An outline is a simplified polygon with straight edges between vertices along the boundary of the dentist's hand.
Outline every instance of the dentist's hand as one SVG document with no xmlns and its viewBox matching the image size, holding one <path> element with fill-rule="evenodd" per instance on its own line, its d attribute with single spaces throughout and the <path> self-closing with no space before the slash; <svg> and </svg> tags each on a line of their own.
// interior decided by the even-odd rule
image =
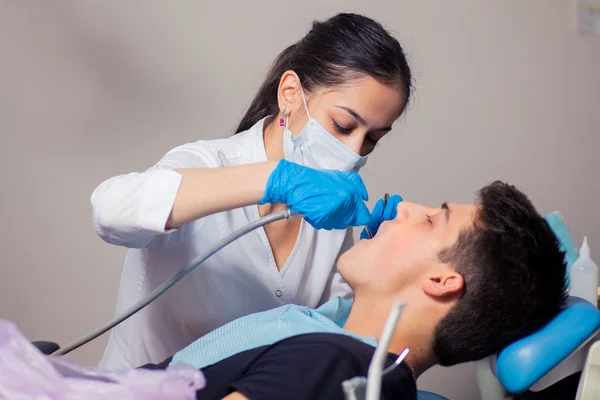
<svg viewBox="0 0 600 400">
<path fill-rule="evenodd" d="M 362 226 L 370 221 L 370 214 L 365 202 L 368 198 L 368 193 L 359 175 L 353 172 L 343 172 L 331 170 L 318 170 L 302 166 L 282 159 L 269 177 L 263 197 L 259 204 L 272 203 L 282 203 L 288 205 L 292 211 L 302 214 L 307 222 L 316 229 L 344 229 L 350 226 Z"/>
<path fill-rule="evenodd" d="M 375 236 L 380 226 L 384 221 L 396 218 L 398 204 L 403 200 L 401 196 L 397 195 L 394 195 L 389 198 L 385 207 L 383 199 L 379 199 L 375 205 L 371 214 L 371 219 L 367 225 L 370 232 Z M 365 228 L 361 233 L 360 239 L 369 239 L 369 236 Z"/>
</svg>

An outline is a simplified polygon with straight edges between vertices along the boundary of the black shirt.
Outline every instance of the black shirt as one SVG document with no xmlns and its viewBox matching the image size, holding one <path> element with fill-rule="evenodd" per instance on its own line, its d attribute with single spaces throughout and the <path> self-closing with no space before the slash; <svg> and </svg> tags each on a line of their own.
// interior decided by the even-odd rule
<svg viewBox="0 0 600 400">
<path fill-rule="evenodd" d="M 296 336 L 270 345 L 246 351 L 223 360 L 202 370 L 206 378 L 206 387 L 197 393 L 197 399 L 220 399 L 233 392 L 237 391 L 252 400 L 286 399 L 291 400 L 337 399 L 344 400 L 342 382 L 357 376 L 366 376 L 375 348 L 346 335 L 316 333 Z M 413 400 L 417 398 L 415 381 L 408 367 L 403 363 L 391 373 L 385 376 L 382 382 L 382 395 L 384 400 Z M 141 368 L 166 368 L 170 359 L 155 365 L 149 364 Z M 393 354 L 388 354 L 385 366 L 393 364 L 397 357 Z"/>
</svg>

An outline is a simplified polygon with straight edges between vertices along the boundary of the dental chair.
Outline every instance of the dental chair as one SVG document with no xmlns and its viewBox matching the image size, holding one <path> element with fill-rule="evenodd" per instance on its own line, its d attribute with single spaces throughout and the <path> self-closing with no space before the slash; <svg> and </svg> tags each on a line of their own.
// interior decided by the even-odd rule
<svg viewBox="0 0 600 400">
<path fill-rule="evenodd" d="M 503 400 L 505 395 L 524 400 L 567 400 L 571 399 L 584 400 L 600 399 L 600 311 L 597 307 L 582 299 L 570 295 L 564 309 L 547 325 L 533 334 L 509 345 L 498 354 L 480 362 L 477 366 L 481 400 Z M 443 397 L 429 392 L 419 391 L 417 400 L 448 400 Z M 581 373 L 585 368 L 585 375 L 580 379 Z M 490 373 L 480 370 L 486 367 Z M 598 381 L 597 388 L 592 385 Z M 589 348 L 595 348 L 592 353 Z"/>
<path fill-rule="evenodd" d="M 570 296 L 564 309 L 546 326 L 533 334 L 509 345 L 498 354 L 488 358 L 485 362 L 478 365 L 478 369 L 488 367 L 498 381 L 494 382 L 479 370 L 478 377 L 482 400 L 496 400 L 502 398 L 494 388 L 494 384 L 502 387 L 511 395 L 520 399 L 575 399 L 579 388 L 578 399 L 600 399 L 600 393 L 595 397 L 583 397 L 582 385 L 584 381 L 579 378 L 584 367 L 592 361 L 588 356 L 589 349 L 600 339 L 600 311 L 597 307 L 582 299 Z M 600 381 L 600 368 L 589 370 L 587 379 Z"/>
</svg>

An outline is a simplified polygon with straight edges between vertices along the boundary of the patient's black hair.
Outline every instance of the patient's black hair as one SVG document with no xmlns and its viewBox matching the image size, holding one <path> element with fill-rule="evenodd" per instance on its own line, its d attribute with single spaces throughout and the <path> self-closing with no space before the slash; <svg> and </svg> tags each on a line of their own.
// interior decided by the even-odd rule
<svg viewBox="0 0 600 400">
<path fill-rule="evenodd" d="M 457 303 L 436 326 L 434 338 L 434 353 L 440 365 L 447 366 L 482 359 L 499 351 L 516 340 L 532 333 L 544 326 L 556 315 L 564 304 L 567 296 L 565 276 L 566 267 L 564 253 L 560 248 L 559 241 L 548 224 L 536 210 L 528 198 L 513 186 L 500 182 L 495 182 L 478 191 L 479 205 L 473 228 L 461 233 L 455 246 L 441 252 L 440 259 L 454 266 L 464 279 L 464 293 Z"/>
<path fill-rule="evenodd" d="M 365 16 L 351 13 L 340 13 L 325 21 L 315 21 L 310 31 L 301 40 L 285 49 L 277 58 L 271 67 L 264 81 L 236 130 L 237 133 L 247 130 L 264 117 L 276 115 L 280 112 L 277 93 L 281 77 L 287 70 L 292 70 L 299 76 L 304 92 L 309 93 L 317 87 L 334 87 L 364 76 L 370 76 L 382 84 L 399 86 L 406 98 L 404 109 L 409 101 L 412 85 L 412 75 L 403 50 L 399 42 L 378 22 Z"/>
</svg>

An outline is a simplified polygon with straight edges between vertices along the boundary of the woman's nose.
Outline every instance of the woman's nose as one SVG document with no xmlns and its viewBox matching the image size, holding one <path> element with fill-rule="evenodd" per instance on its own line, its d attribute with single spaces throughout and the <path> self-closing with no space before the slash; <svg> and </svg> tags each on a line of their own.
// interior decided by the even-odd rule
<svg viewBox="0 0 600 400">
<path fill-rule="evenodd" d="M 347 138 L 349 140 L 345 141 L 345 145 L 356 154 L 359 155 L 363 155 L 362 152 L 364 140 L 364 137 L 360 137 L 359 135 L 353 135 L 353 137 L 351 136 Z"/>
<path fill-rule="evenodd" d="M 366 155 L 364 150 L 365 150 L 366 133 L 358 131 L 355 131 L 350 134 L 343 136 L 336 136 L 338 140 L 340 140 L 345 146 L 356 154 L 362 156 Z"/>
</svg>

